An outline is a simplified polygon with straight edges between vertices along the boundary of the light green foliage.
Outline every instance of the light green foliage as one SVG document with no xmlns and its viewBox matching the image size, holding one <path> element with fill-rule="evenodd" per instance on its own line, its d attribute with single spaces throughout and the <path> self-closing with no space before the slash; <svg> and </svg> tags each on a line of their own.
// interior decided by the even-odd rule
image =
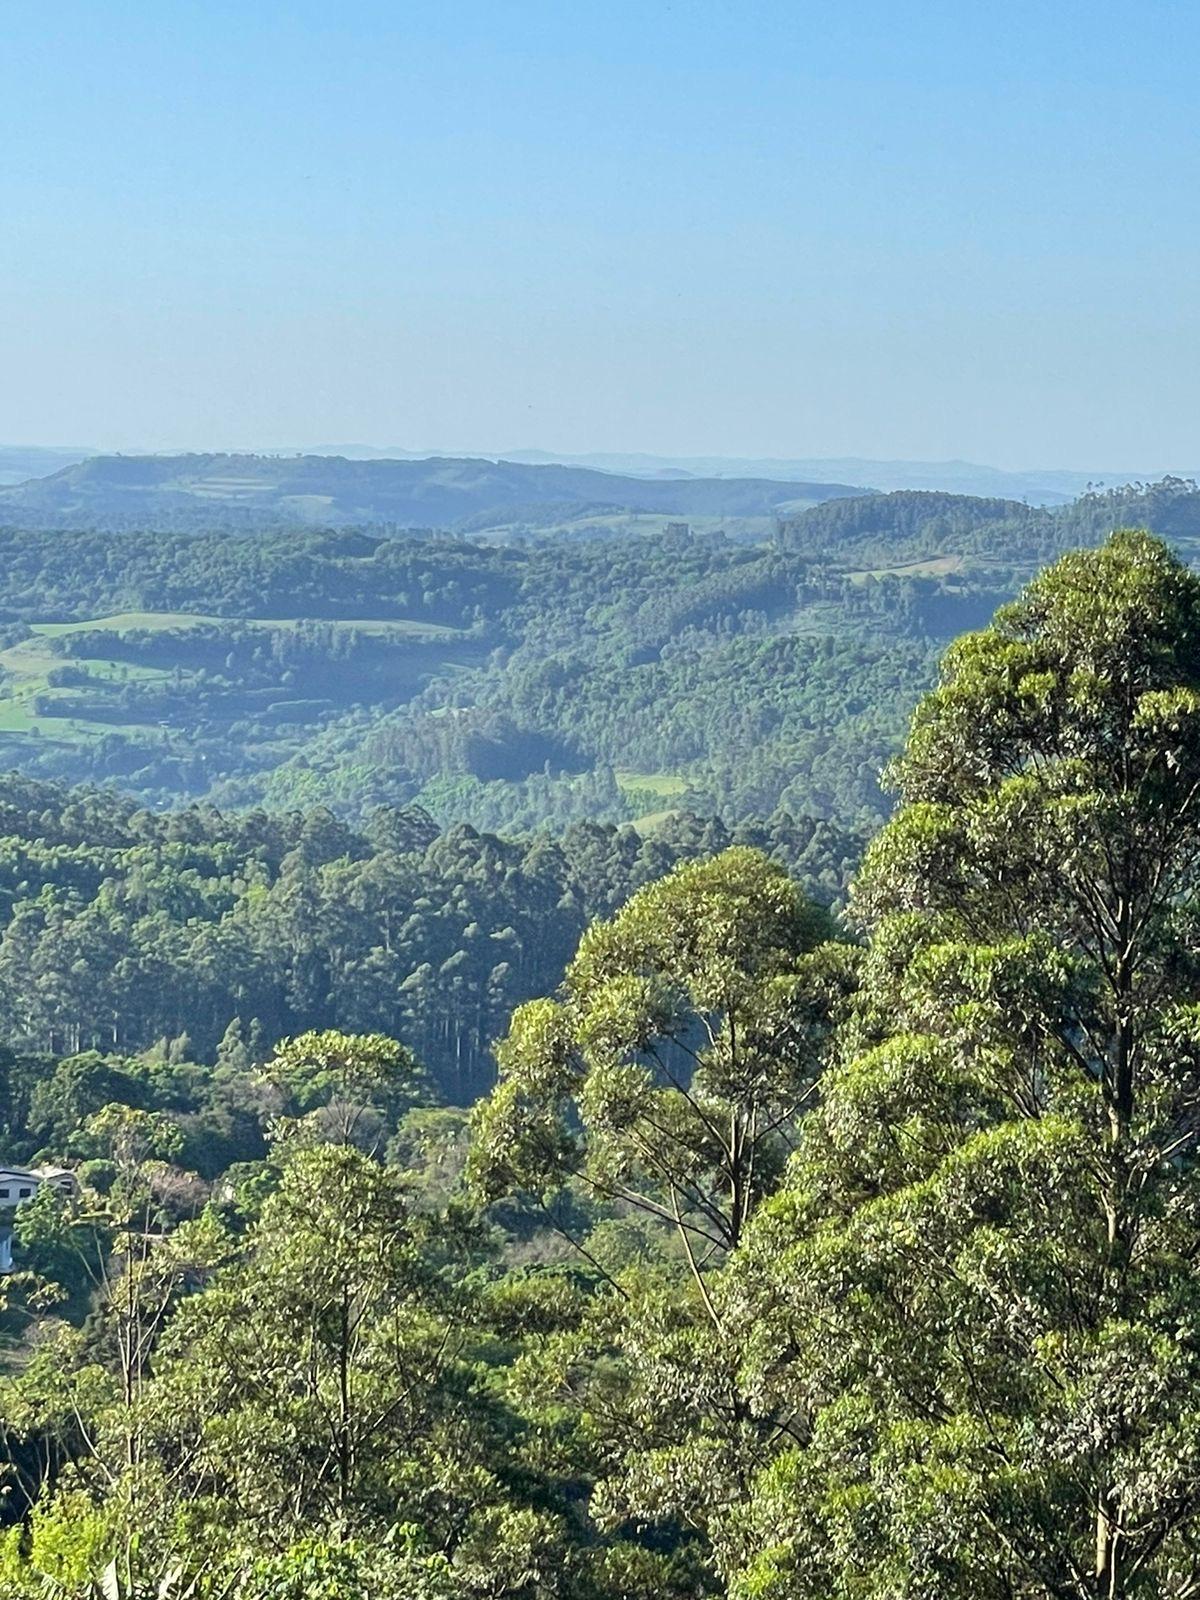
<svg viewBox="0 0 1200 1600">
<path fill-rule="evenodd" d="M 828 941 L 829 918 L 805 900 L 787 875 L 751 849 L 736 849 L 682 868 L 638 893 L 613 919 L 590 929 L 568 971 L 562 996 L 521 1007 L 500 1052 L 501 1083 L 476 1114 L 470 1171 L 479 1192 L 494 1197 L 514 1191 L 536 1198 L 598 1276 L 597 1292 L 526 1349 L 515 1377 L 535 1415 L 578 1414 L 576 1449 L 600 1479 L 591 1504 L 592 1517 L 606 1530 L 657 1524 L 691 1564 L 688 1592 L 708 1593 L 705 1540 L 766 1446 L 763 1430 L 738 1393 L 737 1371 L 745 1345 L 722 1311 L 719 1280 L 755 1209 L 778 1182 L 789 1145 L 818 1082 L 833 1014 L 852 985 L 852 952 Z M 568 1210 L 572 1195 L 585 1202 L 575 1220 Z"/>
<path fill-rule="evenodd" d="M 782 864 L 840 883 L 839 839 L 785 819 L 739 832 L 679 815 L 652 836 L 590 825 L 513 843 L 390 809 L 359 832 L 322 809 L 294 817 L 143 814 L 108 793 L 72 797 L 9 779 L 0 789 L 0 1001 L 67 1058 L 0 1055 L 0 1108 L 14 1159 L 85 1158 L 77 1204 L 44 1193 L 18 1216 L 0 1388 L 0 1594 L 19 1600 L 375 1600 L 1187 1600 L 1200 1591 L 1200 584 L 1148 535 L 1120 533 L 1099 553 L 1070 555 L 949 655 L 895 769 L 901 809 L 870 849 L 849 907 L 866 944 L 843 944 Z M 436 1104 L 404 1039 L 433 1064 L 445 1098 L 466 1100 L 515 997 L 495 1088 L 474 1114 Z M 701 621 L 787 569 L 742 572 L 726 597 L 684 549 Z M 691 671 L 669 641 L 693 626 L 649 608 L 637 624 L 659 665 Z M 524 661 L 519 703 L 551 705 L 577 669 Z M 111 1049 L 134 1005 L 144 1055 L 77 1053 L 83 1043 Z M 498 760 L 506 739 L 480 721 L 463 735 L 480 761 Z M 618 673 L 630 631 L 597 614 Z M 556 651 L 576 613 L 543 621 Z M 676 770 L 639 750 L 628 770 Z M 955 538 L 980 535 L 946 508 Z"/>
<path fill-rule="evenodd" d="M 352 1035 L 336 1030 L 311 1031 L 278 1043 L 262 1070 L 264 1080 L 281 1094 L 284 1115 L 303 1119 L 302 1131 L 345 1144 L 360 1142 L 375 1146 L 384 1138 L 389 1121 L 393 1126 L 406 1110 L 429 1098 L 429 1083 L 409 1049 L 379 1033 Z"/>
<path fill-rule="evenodd" d="M 227 506 L 205 501 L 206 533 L 175 536 L 162 524 L 113 539 L 23 530 L 0 534 L 0 604 L 25 620 L 0 628 L 0 757 L 42 777 L 115 779 L 150 804 L 201 795 L 225 806 L 263 800 L 281 808 L 325 802 L 360 815 L 373 803 L 421 803 L 442 820 L 510 831 L 581 820 L 625 821 L 678 804 L 739 819 L 775 811 L 878 820 L 885 806 L 876 779 L 935 663 L 927 638 L 945 639 L 986 611 L 965 575 L 872 580 L 780 553 L 765 522 L 752 545 L 708 531 L 687 538 L 621 537 L 601 526 L 582 544 L 546 533 L 524 548 L 367 532 L 217 531 Z"/>
<path fill-rule="evenodd" d="M 303 1539 L 281 1556 L 259 1557 L 245 1574 L 231 1586 L 230 1600 L 453 1600 L 464 1593 L 449 1564 L 442 1555 L 423 1555 L 396 1529 L 381 1543 L 365 1544 L 359 1541 L 336 1543 L 317 1538 Z"/>
<path fill-rule="evenodd" d="M 1125 532 L 1098 553 L 1067 556 L 981 633 L 948 653 L 940 687 L 921 705 L 897 772 L 904 808 L 870 848 L 854 904 L 872 936 L 856 1017 L 843 1033 L 845 1058 L 826 1078 L 822 1109 L 805 1123 L 786 1189 L 762 1211 L 725 1287 L 753 1339 L 746 1394 L 788 1434 L 726 1529 L 723 1554 L 738 1597 L 911 1600 L 940 1595 L 988 1600 L 1191 1595 L 1200 1562 L 1200 1291 L 1193 1271 L 1200 1212 L 1200 1069 L 1194 901 L 1200 885 L 1200 584 L 1149 537 Z"/>
<path fill-rule="evenodd" d="M 830 1005 L 846 966 L 840 949 L 821 946 L 830 930 L 825 914 L 806 902 L 786 874 L 750 849 L 733 848 L 710 861 L 686 865 L 638 893 L 615 918 L 588 931 L 567 974 L 562 998 L 535 1001 L 519 1009 L 499 1053 L 501 1083 L 477 1113 L 472 1175 L 485 1195 L 520 1189 L 548 1196 L 573 1179 L 602 1199 L 623 1201 L 675 1225 L 689 1257 L 734 1249 L 755 1203 L 774 1185 L 794 1122 L 810 1097 L 820 1064 Z"/>
<path fill-rule="evenodd" d="M 324 802 L 361 815 L 372 803 L 423 803 L 441 820 L 509 831 L 587 819 L 630 820 L 680 805 L 736 820 L 788 811 L 878 824 L 888 809 L 877 780 L 935 666 L 935 646 L 978 624 L 1047 558 L 1104 537 L 1124 516 L 1194 548 L 1200 529 L 1200 498 L 1194 485 L 1171 479 L 1049 511 L 998 500 L 919 492 L 832 499 L 783 520 L 691 518 L 692 536 L 662 536 L 662 517 L 570 518 L 571 536 L 540 520 L 473 524 L 484 537 L 410 536 L 373 529 L 282 529 L 261 496 L 202 496 L 177 532 L 187 498 L 139 499 L 138 524 L 116 538 L 85 530 L 97 507 L 59 507 L 78 532 L 25 507 L 34 524 L 0 531 L 0 721 L 0 761 L 45 778 L 115 780 L 150 805 L 201 796 L 225 806 L 267 801 L 282 808 Z M 656 486 L 654 493 L 691 495 L 695 486 Z"/>
<path fill-rule="evenodd" d="M 183 1139 L 179 1128 L 163 1112 L 143 1110 L 114 1101 L 104 1106 L 84 1121 L 80 1143 L 92 1157 L 112 1161 L 120 1174 L 130 1174 L 150 1161 L 165 1161 L 181 1151 Z"/>
<path fill-rule="evenodd" d="M 28 1536 L 11 1555 L 33 1594 L 39 1577 L 57 1580 L 73 1598 L 101 1581 L 109 1562 L 138 1598 L 173 1570 L 201 1596 L 415 1595 L 526 1600 L 575 1593 L 578 1559 L 564 1552 L 565 1510 L 521 1500 L 525 1476 L 512 1458 L 517 1425 L 490 1389 L 486 1366 L 474 1366 L 469 1296 L 446 1281 L 423 1250 L 424 1225 L 414 1220 L 403 1177 L 346 1144 L 287 1149 L 278 1182 L 243 1241 L 235 1245 L 207 1213 L 114 1270 L 112 1297 L 99 1334 L 89 1340 L 65 1328 L 0 1394 L 0 1412 L 19 1459 L 22 1438 L 36 1430 L 65 1458 L 33 1509 Z"/>
</svg>

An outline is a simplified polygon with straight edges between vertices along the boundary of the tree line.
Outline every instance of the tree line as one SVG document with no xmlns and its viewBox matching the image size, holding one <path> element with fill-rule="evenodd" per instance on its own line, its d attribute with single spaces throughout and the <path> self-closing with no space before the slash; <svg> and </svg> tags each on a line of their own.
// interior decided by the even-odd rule
<svg viewBox="0 0 1200 1600">
<path fill-rule="evenodd" d="M 396 1033 L 418 1050 L 447 1100 L 468 1104 L 492 1079 L 490 1047 L 517 1004 L 556 985 L 585 927 L 679 861 L 746 840 L 788 864 L 823 900 L 839 899 L 863 847 L 864 835 L 781 813 L 767 824 L 730 829 L 719 821 L 679 815 L 644 837 L 631 828 L 579 821 L 557 836 L 499 837 L 462 824 L 443 831 L 421 810 L 379 808 L 359 830 L 322 808 L 290 813 L 222 813 L 209 806 L 153 814 L 107 791 L 71 791 L 11 777 L 0 785 L 0 1025 L 7 1041 L 49 1055 L 133 1053 L 182 1039 L 193 1057 L 211 1063 L 230 1025 L 269 1040 L 311 1025 Z"/>
</svg>

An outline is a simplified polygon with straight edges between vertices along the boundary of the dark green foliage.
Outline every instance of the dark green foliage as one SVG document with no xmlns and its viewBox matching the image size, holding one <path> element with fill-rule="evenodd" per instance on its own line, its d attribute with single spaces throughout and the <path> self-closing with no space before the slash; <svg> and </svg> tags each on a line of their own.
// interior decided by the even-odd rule
<svg viewBox="0 0 1200 1600">
<path fill-rule="evenodd" d="M 327 811 L 223 814 L 208 806 L 156 815 L 104 791 L 65 791 L 13 777 L 0 785 L 0 1018 L 5 1038 L 76 1059 L 31 1091 L 29 1066 L 13 1058 L 14 1102 L 33 1095 L 28 1124 L 34 1141 L 66 1154 L 71 1129 L 110 1099 L 142 1105 L 138 1090 L 113 1082 L 107 1053 L 139 1051 L 186 1035 L 194 1057 L 213 1061 L 235 1021 L 267 1041 L 318 1027 L 381 1032 L 406 1040 L 433 1074 L 444 1099 L 467 1104 L 491 1081 L 490 1048 L 516 1004 L 555 987 L 590 919 L 609 912 L 676 862 L 745 840 L 769 850 L 827 903 L 840 897 L 863 844 L 862 835 L 781 814 L 770 824 L 736 830 L 682 816 L 645 839 L 630 828 L 577 823 L 558 837 L 501 838 L 461 825 L 442 832 L 421 811 L 381 809 L 355 830 Z M 222 1137 L 227 1159 L 246 1142 L 231 1108 Z"/>
<path fill-rule="evenodd" d="M 1200 489 L 1187 479 L 1167 478 L 1158 483 L 1088 491 L 1071 504 L 1052 510 L 1012 501 L 926 491 L 903 490 L 884 495 L 830 501 L 781 522 L 779 544 L 814 561 L 841 566 L 879 566 L 921 562 L 935 557 L 958 556 L 1001 575 L 1028 576 L 1035 567 L 1073 548 L 1098 545 L 1115 527 L 1142 526 L 1193 551 L 1200 542 Z"/>
<path fill-rule="evenodd" d="M 116 615 L 117 624 L 32 636 L 11 654 L 10 704 L 40 722 L 39 733 L 0 731 L 0 755 L 41 776 L 114 778 L 153 804 L 200 794 L 226 804 L 327 802 L 352 813 L 417 799 L 445 819 L 511 829 L 590 816 L 619 821 L 663 808 L 635 774 L 656 775 L 688 803 L 737 817 L 768 814 L 777 805 L 835 816 L 883 815 L 873 772 L 895 746 L 910 705 L 933 671 L 929 643 L 974 620 L 982 599 L 971 587 L 914 577 L 865 581 L 721 538 L 632 539 L 521 550 L 374 533 L 186 536 L 10 533 L 0 536 L 0 607 L 43 624 Z M 737 780 L 751 751 L 758 771 Z"/>
<path fill-rule="evenodd" d="M 644 551 L 526 554 L 500 655 L 357 730 L 415 793 L 532 812 L 613 794 L 674 803 L 645 831 L 591 821 L 509 837 L 436 822 L 422 806 L 330 809 L 149 811 L 106 790 L 64 790 L 15 776 L 0 785 L 0 1105 L 7 1160 L 70 1160 L 82 1192 L 43 1191 L 18 1212 L 0 1312 L 0 1592 L 17 1600 L 377 1600 L 1191 1600 L 1200 1566 L 1200 582 L 1151 535 L 1126 531 L 1057 565 L 946 654 L 893 771 L 901 807 L 869 846 L 848 906 L 861 944 L 834 930 L 863 835 L 784 813 L 734 826 L 681 809 L 691 797 L 817 793 L 852 733 L 862 764 L 829 783 L 829 806 L 880 807 L 868 785 L 904 692 L 931 664 L 930 620 L 984 603 L 966 575 L 992 514 L 911 496 L 893 510 L 903 539 L 959 539 L 962 559 L 936 576 L 818 571 L 796 555 L 701 546 L 674 533 L 675 589 L 635 595 Z M 1056 517 L 1001 504 L 1012 552 L 1110 518 L 1118 501 L 1096 494 Z M 276 777 L 363 778 L 341 728 Z M 1194 492 L 1170 483 L 1131 493 L 1187 526 Z M 575 571 L 556 613 L 538 584 Z M 295 662 L 335 642 L 297 629 Z M 834 610 L 840 639 L 796 625 Z M 596 603 L 605 561 L 624 574 Z"/>
<path fill-rule="evenodd" d="M 553 1250 L 569 1200 L 550 1229 L 517 1214 L 511 1239 L 461 1191 L 467 1134 L 463 1114 L 428 1107 L 429 1085 L 407 1048 L 383 1036 L 312 1030 L 262 1053 L 240 1024 L 225 1030 L 215 1070 L 191 1064 L 180 1039 L 133 1058 L 86 1056 L 40 1065 L 38 1124 L 82 1161 L 77 1199 L 44 1190 L 17 1214 L 18 1265 L 0 1327 L 16 1359 L 0 1386 L 0 1459 L 8 1496 L 0 1512 L 0 1582 L 9 1596 L 169 1593 L 178 1581 L 195 1597 L 429 1596 L 429 1600 L 691 1600 L 718 1591 L 702 1525 L 687 1517 L 633 1512 L 661 1471 L 635 1435 L 644 1415 L 678 1437 L 677 1476 L 712 1436 L 703 1399 L 729 1385 L 717 1329 L 695 1321 L 714 1262 L 705 1259 L 706 1217 L 725 1217 L 725 1251 L 772 1187 L 829 1032 L 821 949 L 831 923 L 778 865 L 743 845 L 649 883 L 583 939 L 567 980 L 588 1065 L 589 1170 L 601 1183 L 614 1174 L 641 1198 L 642 1234 L 612 1204 L 576 1203 L 592 1247 L 567 1263 Z M 635 1137 L 608 1080 L 644 1029 L 637 971 L 655 969 L 654 1015 L 678 991 L 678 1017 L 661 1028 L 669 1083 L 642 1085 Z M 593 1424 L 548 1393 L 553 1367 L 569 1354 L 600 1409 Z M 226 1116 L 252 1116 L 258 1144 L 206 1171 Z M 663 1408 L 662 1379 L 718 1363 L 690 1406 Z M 658 1148 L 672 1173 L 666 1188 L 637 1148 L 659 1123 L 656 1106 L 671 1124 Z M 581 844 L 595 872 L 623 836 L 593 826 Z M 602 1347 L 616 1335 L 631 1375 L 616 1385 Z M 670 1241 L 685 1239 L 691 1290 Z M 693 831 L 697 849 L 715 840 L 711 823 Z M 672 1195 L 682 1228 L 664 1228 Z M 628 1305 L 629 1329 L 612 1321 Z"/>
<path fill-rule="evenodd" d="M 1098 542 L 1122 514 L 1191 544 L 1200 534 L 1195 489 L 1169 480 L 1083 498 L 1054 512 L 1005 501 L 918 492 L 836 499 L 749 535 L 655 527 L 640 538 L 592 529 L 588 539 L 500 544 L 386 528 L 282 531 L 264 520 L 250 530 L 174 532 L 0 531 L 0 619 L 8 618 L 0 696 L 0 761 L 54 779 L 113 779 L 154 806 L 200 796 L 225 806 L 327 804 L 356 817 L 378 804 L 422 803 L 440 819 L 510 832 L 590 817 L 621 822 L 681 805 L 738 819 L 788 810 L 877 825 L 888 813 L 877 769 L 897 749 L 910 708 L 932 680 L 936 649 L 959 632 L 980 625 L 1039 563 L 1073 545 Z M 120 462 L 119 477 L 162 476 L 164 463 Z M 370 477 L 380 463 L 343 463 L 352 476 Z"/>
</svg>

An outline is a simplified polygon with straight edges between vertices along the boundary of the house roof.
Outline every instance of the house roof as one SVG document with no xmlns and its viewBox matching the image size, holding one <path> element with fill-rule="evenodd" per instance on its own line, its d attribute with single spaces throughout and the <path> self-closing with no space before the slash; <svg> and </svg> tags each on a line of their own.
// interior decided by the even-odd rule
<svg viewBox="0 0 1200 1600">
<path fill-rule="evenodd" d="M 64 1167 L 49 1165 L 31 1169 L 17 1166 L 0 1165 L 0 1183 L 6 1180 L 31 1181 L 35 1183 L 52 1182 L 60 1182 L 66 1178 L 75 1183 L 76 1179 L 74 1172 Z"/>
</svg>

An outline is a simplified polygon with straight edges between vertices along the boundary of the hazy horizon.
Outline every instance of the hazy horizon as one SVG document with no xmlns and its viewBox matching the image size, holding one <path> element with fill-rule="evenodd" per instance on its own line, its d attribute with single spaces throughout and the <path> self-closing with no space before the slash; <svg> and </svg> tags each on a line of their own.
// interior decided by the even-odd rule
<svg viewBox="0 0 1200 1600">
<path fill-rule="evenodd" d="M 647 470 L 680 466 L 702 472 L 707 464 L 716 464 L 716 470 L 792 465 L 806 467 L 869 464 L 894 467 L 968 468 L 1010 476 L 1091 477 L 1114 483 L 1172 475 L 1193 476 L 1199 469 L 1183 461 L 1153 466 L 1084 466 L 1056 461 L 1003 465 L 996 461 L 961 457 L 889 457 L 866 449 L 834 455 L 801 452 L 735 455 L 722 450 L 659 452 L 637 447 L 605 450 L 590 448 L 552 450 L 536 443 L 497 448 L 475 444 L 458 446 L 379 444 L 364 440 L 318 441 L 295 443 L 214 443 L 176 442 L 158 446 L 133 444 L 111 449 L 78 443 L 0 438 L 0 451 L 42 452 L 86 459 L 106 455 L 157 456 L 225 454 L 289 457 L 300 455 L 358 457 L 364 459 L 436 459 L 527 460 L 598 466 L 607 462 L 644 463 Z"/>
</svg>

